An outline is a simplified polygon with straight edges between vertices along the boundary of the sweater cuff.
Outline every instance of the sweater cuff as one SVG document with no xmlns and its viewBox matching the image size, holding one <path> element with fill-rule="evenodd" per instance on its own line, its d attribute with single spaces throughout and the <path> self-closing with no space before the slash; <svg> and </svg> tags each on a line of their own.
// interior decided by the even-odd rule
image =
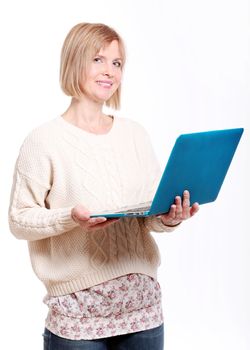
<svg viewBox="0 0 250 350">
<path fill-rule="evenodd" d="M 71 212 L 73 207 L 69 207 L 71 208 L 66 208 L 61 210 L 60 215 L 60 217 L 58 219 L 58 223 L 69 230 L 70 230 L 78 226 L 78 225 L 73 219 L 71 215 Z"/>
<path fill-rule="evenodd" d="M 179 226 L 180 225 L 174 226 L 170 226 L 164 225 L 161 219 L 161 216 L 150 216 L 143 219 L 146 227 L 151 231 L 158 232 L 171 232 L 175 230 L 175 228 Z"/>
<path fill-rule="evenodd" d="M 167 231 L 170 232 L 174 231 L 177 227 L 179 227 L 182 222 L 180 222 L 177 224 L 170 226 L 172 225 L 165 225 L 162 220 L 161 217 L 162 216 L 159 216 L 157 217 L 160 222 L 160 223 L 163 227 L 167 228 Z"/>
<path fill-rule="evenodd" d="M 160 227 L 166 232 L 171 232 L 175 230 L 175 227 L 176 229 L 179 225 L 179 224 L 175 226 L 169 226 L 164 224 L 161 219 L 161 216 L 156 216 L 155 219 L 156 219 L 159 226 Z"/>
</svg>

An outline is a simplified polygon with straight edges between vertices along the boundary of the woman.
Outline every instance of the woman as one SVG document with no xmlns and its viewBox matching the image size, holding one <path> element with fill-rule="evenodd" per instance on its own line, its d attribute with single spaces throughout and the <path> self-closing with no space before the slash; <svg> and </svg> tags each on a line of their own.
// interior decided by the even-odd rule
<svg viewBox="0 0 250 350">
<path fill-rule="evenodd" d="M 60 81 L 63 92 L 72 97 L 70 105 L 63 114 L 35 129 L 27 137 L 22 145 L 16 165 L 9 212 L 10 229 L 17 238 L 27 240 L 33 269 L 48 291 L 44 300 L 49 309 L 45 324 L 44 350 L 89 349 L 138 349 L 163 350 L 163 324 L 160 287 L 156 278 L 160 258 L 158 249 L 150 231 L 160 232 L 171 231 L 183 221 L 194 215 L 198 210 L 198 203 L 190 207 L 188 190 L 184 192 L 183 198 L 177 197 L 169 212 L 158 217 L 113 219 L 108 221 L 106 217 L 90 218 L 90 213 L 105 210 L 112 210 L 130 204 L 149 201 L 155 192 L 160 176 L 160 170 L 147 134 L 143 127 L 129 119 L 103 114 L 103 105 L 119 108 L 122 73 L 125 61 L 125 51 L 122 39 L 112 28 L 102 24 L 80 23 L 72 28 L 65 40 L 61 55 Z"/>
</svg>

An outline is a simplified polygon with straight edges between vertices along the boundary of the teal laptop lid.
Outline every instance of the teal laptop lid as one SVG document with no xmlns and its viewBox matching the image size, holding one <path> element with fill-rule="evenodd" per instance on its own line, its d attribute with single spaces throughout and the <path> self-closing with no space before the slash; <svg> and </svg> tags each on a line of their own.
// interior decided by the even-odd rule
<svg viewBox="0 0 250 350">
<path fill-rule="evenodd" d="M 244 130 L 243 128 L 208 131 L 181 135 L 177 138 L 162 176 L 158 187 L 154 197 L 148 208 L 141 207 L 139 202 L 137 208 L 133 207 L 114 211 L 104 211 L 101 213 L 93 213 L 90 217 L 103 216 L 108 217 L 139 216 L 159 215 L 168 212 L 177 195 L 182 196 L 184 190 L 189 190 L 191 205 L 196 202 L 203 204 L 215 201 L 218 195 L 241 137 Z"/>
<path fill-rule="evenodd" d="M 191 204 L 197 202 L 201 204 L 212 202 L 216 200 L 239 142 L 243 132 L 244 128 L 231 129 L 210 131 L 186 134 L 180 135 L 177 139 L 173 148 L 152 203 L 149 213 L 151 215 L 167 212 L 174 201 L 176 195 L 182 196 L 184 190 L 189 190 L 191 197 Z"/>
</svg>

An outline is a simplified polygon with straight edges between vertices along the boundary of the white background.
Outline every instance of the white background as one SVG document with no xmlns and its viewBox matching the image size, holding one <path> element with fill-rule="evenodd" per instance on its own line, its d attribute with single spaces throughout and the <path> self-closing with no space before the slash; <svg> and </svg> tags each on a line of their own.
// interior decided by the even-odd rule
<svg viewBox="0 0 250 350">
<path fill-rule="evenodd" d="M 65 110 L 69 102 L 59 88 L 58 79 L 60 50 L 65 36 L 72 26 L 79 22 L 102 22 L 112 26 L 123 36 L 127 47 L 128 57 L 123 84 L 123 94 L 121 115 L 135 119 L 147 128 L 162 166 L 166 161 L 175 138 L 179 133 L 235 127 L 245 127 L 244 134 L 219 196 L 215 203 L 202 206 L 198 215 L 171 234 L 154 235 L 159 244 L 162 256 L 162 264 L 159 270 L 159 280 L 163 289 L 166 330 L 166 350 L 246 350 L 250 348 L 250 339 L 249 220 L 249 117 L 250 108 L 249 99 L 250 58 L 249 53 L 249 4 L 247 0 L 192 0 L 114 1 L 110 0 L 76 1 L 14 1 L 10 0 L 0 4 L 0 30 L 1 62 L 0 66 L 1 120 L 1 176 L 1 220 L 0 251 L 1 283 L 0 314 L 2 339 L 8 341 L 7 349 L 42 349 L 42 332 L 47 309 L 41 301 L 46 291 L 31 270 L 26 242 L 16 240 L 9 232 L 7 221 L 7 212 L 14 165 L 21 143 L 28 132 L 36 126 L 57 116 Z"/>
</svg>

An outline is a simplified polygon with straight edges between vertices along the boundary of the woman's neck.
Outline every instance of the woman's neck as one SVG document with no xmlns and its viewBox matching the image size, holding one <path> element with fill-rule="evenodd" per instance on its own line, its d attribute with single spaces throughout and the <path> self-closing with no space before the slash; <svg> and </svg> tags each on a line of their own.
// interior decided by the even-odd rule
<svg viewBox="0 0 250 350">
<path fill-rule="evenodd" d="M 94 133 L 98 134 L 102 134 L 106 133 L 111 129 L 112 125 L 113 119 L 103 113 L 102 110 L 103 105 L 94 103 L 90 103 L 89 101 L 78 100 L 73 97 L 71 103 L 68 108 L 62 115 L 63 118 L 70 123 L 84 130 Z"/>
</svg>

